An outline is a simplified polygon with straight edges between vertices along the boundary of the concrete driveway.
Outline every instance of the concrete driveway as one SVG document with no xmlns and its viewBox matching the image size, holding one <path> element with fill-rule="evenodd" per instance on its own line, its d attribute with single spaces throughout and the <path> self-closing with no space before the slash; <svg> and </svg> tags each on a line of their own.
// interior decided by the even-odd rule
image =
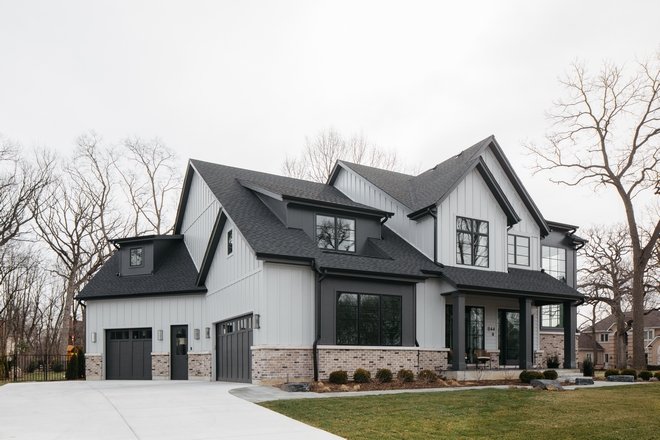
<svg viewBox="0 0 660 440">
<path fill-rule="evenodd" d="M 142 439 L 301 439 L 338 439 L 338 437 L 286 417 L 229 394 L 230 389 L 245 387 L 245 384 L 232 384 L 220 382 L 161 381 L 78 381 L 74 382 L 12 383 L 0 387 L 0 439 Z"/>
</svg>

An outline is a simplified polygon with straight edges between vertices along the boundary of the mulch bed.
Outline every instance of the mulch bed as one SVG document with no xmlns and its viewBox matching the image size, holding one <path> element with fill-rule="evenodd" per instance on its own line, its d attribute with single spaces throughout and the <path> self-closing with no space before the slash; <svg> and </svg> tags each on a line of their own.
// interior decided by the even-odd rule
<svg viewBox="0 0 660 440">
<path fill-rule="evenodd" d="M 421 381 L 409 382 L 403 382 L 395 380 L 388 383 L 382 383 L 374 381 L 359 384 L 351 381 L 344 385 L 330 383 L 326 381 L 314 382 L 310 383 L 310 391 L 318 393 L 335 392 L 369 391 L 392 390 L 424 389 L 443 388 L 450 388 L 478 386 L 492 386 L 497 385 L 520 386 L 529 386 L 518 379 L 502 380 L 488 380 L 458 381 L 450 379 L 445 380 L 439 379 L 433 382 L 425 382 Z"/>
</svg>

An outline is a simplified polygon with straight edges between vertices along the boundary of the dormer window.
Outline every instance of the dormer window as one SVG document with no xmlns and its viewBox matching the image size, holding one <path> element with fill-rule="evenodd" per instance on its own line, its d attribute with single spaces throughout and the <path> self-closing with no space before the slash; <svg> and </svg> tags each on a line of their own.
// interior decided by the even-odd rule
<svg viewBox="0 0 660 440">
<path fill-rule="evenodd" d="M 318 214 L 316 216 L 316 239 L 318 247 L 324 249 L 328 249 L 351 252 L 355 252 L 355 219 L 350 219 Z"/>
<path fill-rule="evenodd" d="M 457 254 L 457 264 L 484 267 L 489 267 L 489 249 L 488 222 L 484 221 L 461 217 L 457 217 L 457 246 L 456 250 Z"/>
<path fill-rule="evenodd" d="M 142 267 L 144 263 L 143 258 L 143 247 L 138 247 L 134 248 L 130 248 L 130 267 Z"/>
<path fill-rule="evenodd" d="M 227 233 L 227 254 L 228 256 L 232 254 L 233 252 L 233 231 L 231 228 Z"/>
</svg>

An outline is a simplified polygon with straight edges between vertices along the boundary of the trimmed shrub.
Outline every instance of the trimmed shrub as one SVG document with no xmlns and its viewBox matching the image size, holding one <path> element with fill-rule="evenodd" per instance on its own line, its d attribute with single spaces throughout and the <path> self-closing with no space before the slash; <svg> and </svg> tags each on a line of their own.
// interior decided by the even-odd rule
<svg viewBox="0 0 660 440">
<path fill-rule="evenodd" d="M 524 370 L 519 374 L 519 379 L 524 383 L 529 383 L 532 381 L 530 380 L 539 379 L 543 379 L 545 378 L 544 374 L 539 371 L 529 370 Z"/>
<path fill-rule="evenodd" d="M 660 365 L 647 365 L 646 368 L 646 370 L 651 371 L 656 371 L 660 370 Z"/>
<path fill-rule="evenodd" d="M 606 378 L 607 377 L 612 376 L 619 375 L 621 374 L 618 369 L 607 369 L 604 374 Z"/>
<path fill-rule="evenodd" d="M 85 355 L 84 351 L 82 347 L 78 347 L 78 372 L 79 378 L 85 378 L 85 374 L 86 370 L 85 365 Z"/>
<path fill-rule="evenodd" d="M 544 378 L 550 380 L 556 380 L 558 377 L 558 373 L 554 370 L 547 370 L 543 372 L 543 374 Z"/>
<path fill-rule="evenodd" d="M 66 371 L 65 376 L 66 380 L 77 380 L 78 378 L 78 359 L 76 354 L 74 353 L 69 360 Z"/>
<path fill-rule="evenodd" d="M 644 370 L 639 373 L 639 377 L 646 381 L 650 380 L 651 377 L 653 377 L 653 373 L 647 370 Z"/>
<path fill-rule="evenodd" d="M 330 383 L 341 384 L 346 384 L 348 380 L 348 375 L 346 371 L 340 370 L 339 371 L 335 371 L 331 372 L 328 379 Z"/>
<path fill-rule="evenodd" d="M 660 371 L 659 371 L 655 373 L 654 372 L 654 377 L 660 380 Z"/>
<path fill-rule="evenodd" d="M 397 374 L 397 380 L 401 381 L 402 382 L 413 382 L 414 380 L 414 375 L 412 371 L 404 369 L 400 369 Z"/>
<path fill-rule="evenodd" d="M 354 371 L 353 376 L 353 380 L 357 383 L 367 383 L 369 382 L 371 377 L 371 373 L 367 370 L 359 368 Z"/>
<path fill-rule="evenodd" d="M 638 375 L 636 370 L 632 369 L 625 369 L 621 371 L 621 375 L 630 375 L 634 376 L 634 379 L 637 379 Z"/>
<path fill-rule="evenodd" d="M 387 369 L 378 369 L 376 373 L 375 378 L 380 382 L 384 383 L 391 382 L 393 377 L 391 370 Z"/>
<path fill-rule="evenodd" d="M 418 381 L 429 382 L 433 382 L 437 381 L 437 376 L 433 371 L 426 369 L 419 372 L 417 378 Z"/>
<path fill-rule="evenodd" d="M 555 368 L 559 368 L 559 358 L 557 354 L 548 357 L 546 361 L 547 367 L 547 368 L 551 369 Z"/>
<path fill-rule="evenodd" d="M 58 361 L 55 361 L 52 365 L 52 371 L 58 373 L 59 373 L 65 370 L 65 368 L 62 362 Z"/>
<path fill-rule="evenodd" d="M 583 363 L 583 376 L 585 376 L 590 377 L 594 375 L 594 364 L 592 360 L 590 359 L 586 359 Z"/>
<path fill-rule="evenodd" d="M 29 373 L 33 373 L 38 369 L 39 365 L 37 361 L 35 360 L 31 360 L 26 368 L 26 372 Z"/>
</svg>

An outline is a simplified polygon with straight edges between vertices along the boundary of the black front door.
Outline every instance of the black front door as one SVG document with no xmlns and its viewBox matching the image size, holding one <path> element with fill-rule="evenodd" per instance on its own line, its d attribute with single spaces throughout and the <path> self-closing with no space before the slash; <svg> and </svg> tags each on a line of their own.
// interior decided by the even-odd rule
<svg viewBox="0 0 660 440">
<path fill-rule="evenodd" d="M 499 310 L 500 336 L 500 363 L 503 365 L 519 365 L 520 330 L 520 315 L 519 311 Z"/>
<path fill-rule="evenodd" d="M 188 380 L 188 358 L 187 354 L 188 350 L 188 327 L 184 325 L 171 326 L 171 380 Z"/>
</svg>

